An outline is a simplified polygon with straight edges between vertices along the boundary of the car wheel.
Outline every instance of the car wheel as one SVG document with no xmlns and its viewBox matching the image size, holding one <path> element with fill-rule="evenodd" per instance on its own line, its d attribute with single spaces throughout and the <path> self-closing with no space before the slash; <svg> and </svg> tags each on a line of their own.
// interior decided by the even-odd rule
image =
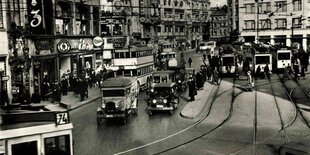
<svg viewBox="0 0 310 155">
<path fill-rule="evenodd" d="M 173 115 L 174 111 L 175 110 L 170 110 L 169 113 L 171 115 Z"/>
<path fill-rule="evenodd" d="M 149 117 L 150 116 L 154 115 L 153 114 L 153 113 L 150 109 L 148 112 Z"/>
<path fill-rule="evenodd" d="M 127 118 L 125 116 L 122 120 L 123 125 L 124 124 L 127 124 Z"/>
<path fill-rule="evenodd" d="M 97 118 L 97 125 L 101 126 L 102 122 L 103 124 L 103 119 L 101 118 Z"/>
</svg>

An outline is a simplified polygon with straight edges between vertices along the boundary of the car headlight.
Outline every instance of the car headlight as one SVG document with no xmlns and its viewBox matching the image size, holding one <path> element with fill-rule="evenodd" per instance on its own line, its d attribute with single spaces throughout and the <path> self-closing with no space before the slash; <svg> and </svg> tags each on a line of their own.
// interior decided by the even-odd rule
<svg viewBox="0 0 310 155">
<path fill-rule="evenodd" d="M 178 80 L 178 83 L 181 83 L 181 80 Z"/>
<path fill-rule="evenodd" d="M 119 103 L 115 103 L 115 108 L 118 108 L 119 107 Z"/>
<path fill-rule="evenodd" d="M 163 102 L 164 103 L 166 104 L 167 103 L 167 99 L 164 99 Z"/>
<path fill-rule="evenodd" d="M 154 99 L 153 98 L 152 103 L 156 103 L 157 101 L 158 100 Z"/>
</svg>

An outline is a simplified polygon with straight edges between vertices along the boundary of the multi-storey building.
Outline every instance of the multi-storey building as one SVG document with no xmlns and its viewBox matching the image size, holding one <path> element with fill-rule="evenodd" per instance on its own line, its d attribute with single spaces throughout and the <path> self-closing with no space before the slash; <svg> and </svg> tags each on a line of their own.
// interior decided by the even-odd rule
<svg viewBox="0 0 310 155">
<path fill-rule="evenodd" d="M 239 20 L 238 22 L 239 16 L 239 5 L 238 1 L 240 0 L 227 0 L 228 11 L 228 15 L 231 25 L 230 24 L 231 30 L 239 30 Z"/>
<path fill-rule="evenodd" d="M 275 1 L 269 0 L 240 0 L 239 3 L 239 30 L 241 34 L 245 41 L 250 42 L 256 41 L 269 42 L 272 44 L 282 44 L 287 46 L 291 46 L 293 42 L 298 42 L 305 49 L 310 43 L 310 2 L 305 0 L 291 0 L 285 1 L 279 0 Z"/>
<path fill-rule="evenodd" d="M 214 7 L 210 8 L 211 15 L 210 16 L 211 21 L 210 22 L 211 25 L 210 30 L 210 39 L 212 40 L 216 40 L 221 38 L 225 38 L 229 37 L 229 34 L 231 30 L 231 23 L 229 19 L 227 7 L 225 4 L 224 6 L 220 7 Z"/>
<path fill-rule="evenodd" d="M 44 82 L 49 83 L 59 82 L 61 77 L 69 72 L 73 72 L 75 76 L 79 76 L 82 70 L 88 70 L 95 69 L 95 59 L 102 57 L 102 52 L 100 43 L 93 44 L 94 37 L 99 35 L 99 1 L 63 0 L 11 0 L 9 1 L 2 1 L 1 6 L 2 10 L 1 15 L 1 19 L 6 22 L 2 23 L 3 42 L 0 61 L 0 66 L 4 65 L 5 75 L 10 76 L 9 80 L 5 82 L 5 91 L 1 92 L 6 92 L 10 101 L 20 103 L 29 102 L 30 97 L 35 91 L 41 93 Z"/>
<path fill-rule="evenodd" d="M 161 23 L 158 27 L 158 36 L 161 43 L 168 43 L 173 44 L 176 48 L 176 46 L 181 47 L 187 44 L 191 45 L 192 48 L 195 48 L 197 46 L 198 42 L 203 40 L 203 36 L 208 35 L 206 29 L 208 17 L 209 16 L 208 12 L 210 5 L 209 1 L 201 0 L 160 0 L 160 11 Z"/>
<path fill-rule="evenodd" d="M 156 53 L 156 42 L 159 40 L 156 36 L 156 29 L 159 22 L 158 1 L 154 0 L 153 1 L 147 0 L 124 0 L 126 1 L 116 0 L 112 1 L 108 0 L 101 0 L 100 5 L 102 6 L 101 10 L 102 14 L 100 23 L 101 25 L 101 35 L 104 41 L 104 47 L 103 58 L 107 68 L 113 70 L 116 76 L 125 76 L 136 77 L 140 85 L 143 86 L 147 85 L 150 81 L 150 77 L 154 68 L 154 53 Z M 114 32 L 112 33 L 106 33 L 108 32 Z"/>
</svg>

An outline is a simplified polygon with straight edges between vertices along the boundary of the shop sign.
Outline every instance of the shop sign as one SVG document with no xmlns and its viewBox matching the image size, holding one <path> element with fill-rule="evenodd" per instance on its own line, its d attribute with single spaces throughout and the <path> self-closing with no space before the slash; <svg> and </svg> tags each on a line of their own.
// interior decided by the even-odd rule
<svg viewBox="0 0 310 155">
<path fill-rule="evenodd" d="M 53 45 L 51 40 L 43 39 L 39 40 L 37 40 L 35 41 L 35 45 L 37 50 L 50 50 L 52 48 L 52 44 Z"/>
<path fill-rule="evenodd" d="M 57 45 L 57 50 L 61 53 L 67 53 L 71 48 L 71 47 L 70 43 L 66 40 L 60 40 L 58 44 Z"/>
<path fill-rule="evenodd" d="M 93 45 L 96 47 L 101 47 L 102 46 L 104 42 L 102 37 L 95 37 L 93 40 Z"/>
<path fill-rule="evenodd" d="M 93 48 L 93 46 L 91 42 L 88 41 L 90 40 L 84 39 L 80 39 L 78 45 L 78 50 L 92 50 Z"/>
<path fill-rule="evenodd" d="M 35 34 L 42 34 L 44 32 L 43 29 L 43 24 L 42 7 L 42 0 L 27 0 L 28 19 L 30 27 L 30 31 Z"/>
<path fill-rule="evenodd" d="M 7 76 L 3 76 L 2 79 L 2 81 L 8 81 L 10 78 L 8 75 Z"/>
</svg>

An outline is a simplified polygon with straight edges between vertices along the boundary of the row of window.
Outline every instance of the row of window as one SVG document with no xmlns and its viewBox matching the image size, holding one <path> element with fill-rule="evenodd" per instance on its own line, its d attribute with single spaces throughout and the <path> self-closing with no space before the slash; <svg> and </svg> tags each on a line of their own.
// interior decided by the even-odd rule
<svg viewBox="0 0 310 155">
<path fill-rule="evenodd" d="M 214 16 L 210 18 L 214 21 L 215 20 L 227 20 L 226 17 L 227 16 Z"/>
<path fill-rule="evenodd" d="M 56 3 L 55 12 L 56 17 L 55 22 L 55 30 L 56 34 L 61 35 L 85 35 L 98 34 L 99 32 L 99 7 L 86 5 L 82 5 L 79 3 L 73 3 L 75 4 L 68 2 L 59 1 Z M 77 7 L 76 8 L 74 14 L 73 11 L 73 6 Z M 73 31 L 74 27 L 76 31 L 74 33 Z M 90 13 L 91 8 L 92 6 L 92 13 Z M 75 23 L 73 19 L 74 18 L 76 19 Z M 90 28 L 93 27 L 93 29 Z M 92 14 L 92 19 L 91 17 Z"/>
<path fill-rule="evenodd" d="M 259 13 L 266 13 L 271 12 L 271 3 L 269 2 L 261 2 L 263 3 L 259 3 L 258 8 L 259 6 Z M 288 5 L 286 1 L 278 1 L 276 2 L 275 3 L 275 10 L 278 12 L 286 12 L 287 10 L 287 5 Z M 248 14 L 254 14 L 256 12 L 255 3 L 248 3 L 250 4 L 245 4 L 245 13 Z M 302 9 L 302 0 L 293 0 L 292 4 L 293 8 L 293 11 L 301 11 Z"/>
<path fill-rule="evenodd" d="M 216 35 L 214 36 L 219 35 L 224 36 L 228 35 L 228 31 L 225 29 L 223 30 L 214 31 L 213 30 L 212 35 Z"/>
<path fill-rule="evenodd" d="M 220 23 L 213 23 L 213 27 L 226 27 L 226 22 L 222 22 Z"/>
<path fill-rule="evenodd" d="M 142 51 L 134 51 L 130 52 L 132 51 L 120 52 L 115 52 L 114 54 L 114 58 L 135 58 L 149 56 L 153 55 L 152 50 L 146 50 Z"/>
<path fill-rule="evenodd" d="M 174 0 L 174 6 L 176 7 L 180 6 L 178 7 L 183 7 L 184 5 L 183 1 L 178 2 L 177 0 Z M 164 0 L 163 3 L 165 5 L 171 6 L 172 4 L 172 0 Z M 199 3 L 197 1 L 196 3 L 192 2 L 193 7 L 199 8 L 197 7 L 199 7 Z M 205 8 L 209 5 L 203 3 L 202 2 L 201 7 Z M 187 4 L 188 4 L 190 7 L 191 3 L 189 0 Z"/>
<path fill-rule="evenodd" d="M 287 27 L 287 19 L 275 19 L 275 23 L 276 25 L 275 29 L 286 29 Z M 261 29 L 271 29 L 271 20 L 267 19 L 265 20 L 260 20 L 259 27 Z M 254 20 L 246 20 L 248 21 L 244 21 L 245 25 L 245 30 L 254 30 L 256 25 Z M 301 18 L 292 18 L 293 22 L 294 28 L 301 28 L 300 19 Z"/>
<path fill-rule="evenodd" d="M 123 70 L 123 75 L 129 77 L 133 76 L 137 76 L 144 75 L 150 73 L 154 71 L 153 65 L 149 65 L 151 66 L 147 66 L 136 69 L 130 70 Z"/>
</svg>

